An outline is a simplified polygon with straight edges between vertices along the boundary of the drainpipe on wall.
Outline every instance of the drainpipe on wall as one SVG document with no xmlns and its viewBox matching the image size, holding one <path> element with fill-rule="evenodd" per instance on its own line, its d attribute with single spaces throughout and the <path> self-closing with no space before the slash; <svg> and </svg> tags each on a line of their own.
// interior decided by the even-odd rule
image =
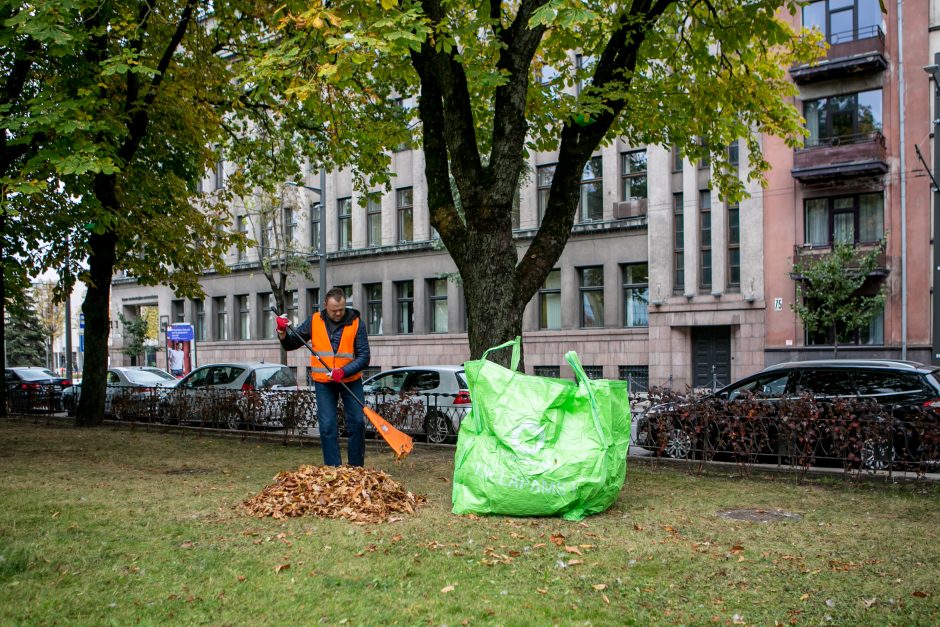
<svg viewBox="0 0 940 627">
<path fill-rule="evenodd" d="M 898 75 L 898 102 L 899 106 L 900 158 L 899 164 L 900 172 L 900 195 L 901 243 L 901 360 L 907 360 L 907 244 L 906 193 L 905 124 L 903 39 L 903 0 L 897 0 L 897 7 Z"/>
</svg>

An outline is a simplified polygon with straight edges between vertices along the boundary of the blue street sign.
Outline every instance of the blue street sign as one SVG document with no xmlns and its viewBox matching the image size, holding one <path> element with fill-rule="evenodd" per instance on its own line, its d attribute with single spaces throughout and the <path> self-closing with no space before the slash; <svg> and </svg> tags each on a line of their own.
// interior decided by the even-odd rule
<svg viewBox="0 0 940 627">
<path fill-rule="evenodd" d="M 194 334 L 193 325 L 186 323 L 174 323 L 167 328 L 166 335 L 168 341 L 192 341 L 194 338 Z"/>
<path fill-rule="evenodd" d="M 85 324 L 85 320 L 84 313 L 80 313 L 79 318 L 79 327 L 80 329 L 84 329 Z"/>
<path fill-rule="evenodd" d="M 79 341 L 79 346 L 78 348 L 79 352 L 84 352 L 84 335 L 80 333 L 78 337 Z"/>
</svg>

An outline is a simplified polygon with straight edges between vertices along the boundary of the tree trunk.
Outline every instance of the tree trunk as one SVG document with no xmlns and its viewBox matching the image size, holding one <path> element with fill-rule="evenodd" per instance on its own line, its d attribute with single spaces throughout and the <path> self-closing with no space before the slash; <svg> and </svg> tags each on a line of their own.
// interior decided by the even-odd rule
<svg viewBox="0 0 940 627">
<path fill-rule="evenodd" d="M 92 233 L 89 239 L 91 253 L 88 260 L 90 281 L 82 308 L 85 320 L 85 359 L 83 369 L 82 391 L 76 414 L 75 426 L 84 427 L 97 426 L 103 422 L 105 401 L 107 373 L 109 355 L 108 348 L 108 340 L 110 329 L 110 290 L 112 276 L 115 264 L 116 236 L 111 230 L 101 235 Z"/>
</svg>

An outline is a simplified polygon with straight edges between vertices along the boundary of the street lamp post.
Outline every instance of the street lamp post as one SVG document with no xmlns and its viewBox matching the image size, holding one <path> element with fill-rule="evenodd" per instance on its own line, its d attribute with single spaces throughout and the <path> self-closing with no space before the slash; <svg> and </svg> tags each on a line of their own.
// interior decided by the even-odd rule
<svg viewBox="0 0 940 627">
<path fill-rule="evenodd" d="M 319 262 L 319 299 L 322 303 L 327 290 L 326 285 L 327 278 L 326 271 L 326 222 L 325 189 L 326 182 L 325 177 L 325 171 L 321 167 L 320 175 L 319 188 L 309 186 L 294 182 L 288 182 L 287 185 L 306 189 L 315 192 L 319 195 L 319 209 L 320 213 L 319 220 L 318 256 Z M 319 302 L 314 306 L 319 309 Z"/>
</svg>

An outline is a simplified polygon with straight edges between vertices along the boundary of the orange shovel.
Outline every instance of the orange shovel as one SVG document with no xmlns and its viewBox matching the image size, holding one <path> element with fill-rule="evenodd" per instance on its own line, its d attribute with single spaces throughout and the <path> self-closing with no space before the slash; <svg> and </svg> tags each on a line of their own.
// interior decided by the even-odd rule
<svg viewBox="0 0 940 627">
<path fill-rule="evenodd" d="M 376 430 L 393 450 L 398 461 L 408 455 L 413 450 L 413 441 L 411 437 L 397 429 L 375 411 L 369 407 L 348 388 L 345 383 L 339 382 L 361 406 L 365 415 Z M 308 342 L 302 339 L 292 325 L 288 324 L 288 328 L 308 349 L 325 368 L 330 369 Z M 272 307 L 271 310 L 277 315 L 277 311 Z"/>
</svg>

